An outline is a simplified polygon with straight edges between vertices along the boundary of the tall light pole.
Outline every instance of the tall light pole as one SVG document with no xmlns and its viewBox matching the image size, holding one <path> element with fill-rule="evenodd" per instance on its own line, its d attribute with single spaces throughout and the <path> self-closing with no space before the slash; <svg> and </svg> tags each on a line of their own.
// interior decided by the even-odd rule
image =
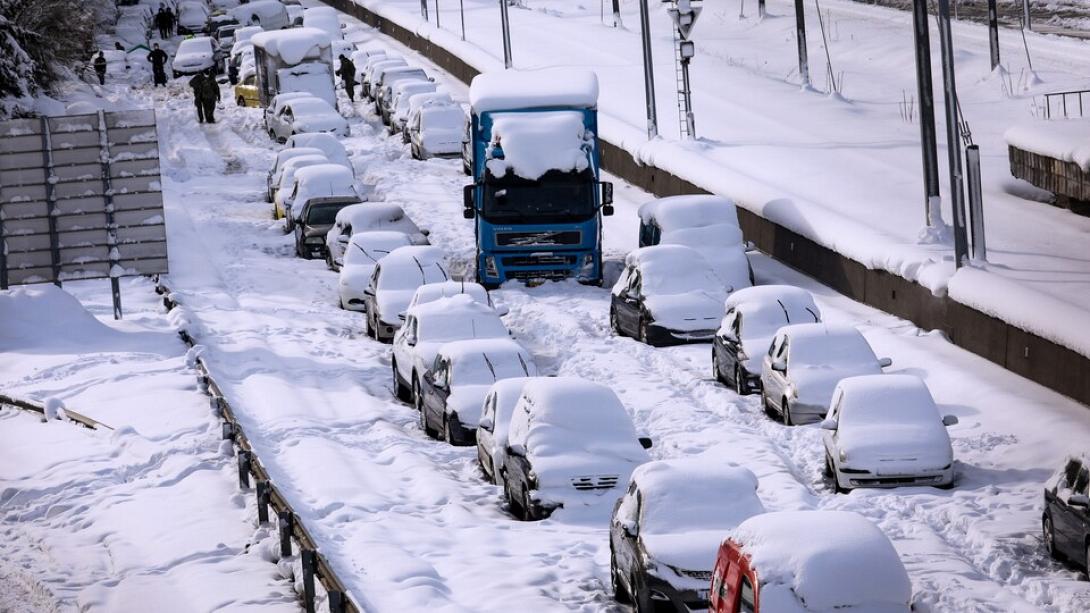
<svg viewBox="0 0 1090 613">
<path fill-rule="evenodd" d="M 966 228 L 962 162 L 961 137 L 958 109 L 949 8 L 949 0 L 938 0 L 939 16 L 939 28 L 942 57 L 944 92 L 944 102 L 946 114 L 948 159 L 950 178 L 950 188 L 954 230 L 955 248 L 955 264 L 958 269 L 965 263 L 968 255 Z"/>
<path fill-rule="evenodd" d="M 464 0 L 459 0 L 459 4 L 461 25 L 461 40 L 465 42 L 465 25 L 464 4 Z"/>
<path fill-rule="evenodd" d="M 513 66 L 510 36 L 510 27 L 507 0 L 499 0 L 501 15 L 501 22 L 503 42 L 504 62 L 505 68 L 509 69 Z"/>
<path fill-rule="evenodd" d="M 993 71 L 1000 65 L 1000 53 L 998 35 L 998 27 L 997 0 L 987 0 L 990 51 L 991 67 Z"/>
<path fill-rule="evenodd" d="M 798 63 L 801 81 L 804 88 L 810 86 L 810 80 L 805 25 L 805 12 L 803 0 L 795 0 L 796 32 L 798 52 Z"/>
<path fill-rule="evenodd" d="M 655 95 L 653 65 L 648 4 L 648 0 L 640 0 L 641 35 L 644 75 L 645 94 L 647 111 L 647 124 L 648 140 L 658 137 L 657 114 Z"/>
<path fill-rule="evenodd" d="M 913 14 L 917 86 L 917 94 L 920 106 L 920 121 L 921 145 L 925 190 L 925 218 L 928 227 L 935 227 L 941 224 L 940 194 L 937 153 L 937 142 L 934 109 L 934 98 L 932 84 L 931 49 L 930 45 L 927 0 L 914 0 Z"/>
</svg>

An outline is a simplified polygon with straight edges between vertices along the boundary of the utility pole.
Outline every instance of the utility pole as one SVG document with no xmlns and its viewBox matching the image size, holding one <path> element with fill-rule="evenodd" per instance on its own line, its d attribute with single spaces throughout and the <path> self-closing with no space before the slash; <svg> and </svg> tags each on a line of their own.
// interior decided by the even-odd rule
<svg viewBox="0 0 1090 613">
<path fill-rule="evenodd" d="M 997 0 L 988 0 L 988 15 L 989 35 L 991 66 L 993 72 L 1000 64 L 1000 54 L 998 32 Z"/>
<path fill-rule="evenodd" d="M 805 27 L 805 17 L 803 0 L 795 0 L 796 32 L 797 36 L 799 72 L 803 87 L 810 87 L 810 80 Z"/>
<path fill-rule="evenodd" d="M 919 100 L 921 145 L 925 192 L 925 218 L 928 227 L 934 227 L 941 224 L 940 194 L 938 170 L 937 147 L 932 79 L 931 52 L 927 4 L 927 0 L 914 0 L 913 11 L 917 88 L 917 95 Z"/>
<path fill-rule="evenodd" d="M 1032 30 L 1032 26 L 1029 0 L 1023 0 L 1023 30 Z"/>
<path fill-rule="evenodd" d="M 504 62 L 506 70 L 512 68 L 513 64 L 510 37 L 510 26 L 507 0 L 499 0 L 501 13 L 501 22 L 503 42 Z"/>
<path fill-rule="evenodd" d="M 623 27 L 623 23 L 621 17 L 620 0 L 612 0 L 613 20 L 613 27 Z"/>
<path fill-rule="evenodd" d="M 953 216 L 956 268 L 962 267 L 968 257 L 963 180 L 961 138 L 954 68 L 952 36 L 950 23 L 949 0 L 938 0 L 939 16 L 939 28 L 942 57 L 944 92 L 944 101 L 946 114 L 948 155 L 951 201 Z"/>
<path fill-rule="evenodd" d="M 421 16 L 425 21 L 429 21 L 427 2 L 427 0 L 421 0 Z"/>
<path fill-rule="evenodd" d="M 693 111 L 691 85 L 689 67 L 691 60 L 695 54 L 695 44 L 690 39 L 692 29 L 697 19 L 702 11 L 701 0 L 665 0 L 673 4 L 667 11 L 674 23 L 676 34 L 676 60 L 680 74 L 680 80 L 678 94 L 680 98 L 680 120 L 683 126 L 682 135 L 690 139 L 695 138 L 695 119 Z"/>
<path fill-rule="evenodd" d="M 647 112 L 647 124 L 648 140 L 658 137 L 657 114 L 655 95 L 652 50 L 651 45 L 648 0 L 640 0 L 640 9 L 642 50 L 644 74 L 645 93 Z"/>
</svg>

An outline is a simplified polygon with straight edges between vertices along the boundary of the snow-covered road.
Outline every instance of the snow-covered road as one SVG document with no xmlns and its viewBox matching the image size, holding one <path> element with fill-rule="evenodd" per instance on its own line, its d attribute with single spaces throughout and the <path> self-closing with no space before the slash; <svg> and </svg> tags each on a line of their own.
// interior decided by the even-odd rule
<svg viewBox="0 0 1090 613">
<path fill-rule="evenodd" d="M 189 329 L 271 475 L 313 533 L 325 555 L 367 610 L 605 610 L 614 607 L 608 592 L 607 501 L 584 512 L 563 511 L 541 523 L 517 523 L 504 510 L 500 490 L 480 480 L 472 449 L 448 447 L 424 437 L 414 412 L 391 397 L 389 349 L 363 336 L 360 316 L 336 308 L 336 278 L 321 262 L 298 260 L 261 197 L 264 175 L 276 148 L 262 132 L 260 110 L 228 108 L 218 125 L 197 127 L 191 105 L 176 90 L 137 94 L 154 98 L 159 114 L 173 287 Z M 923 375 L 943 409 L 962 418 L 952 435 L 958 460 L 959 485 L 949 492 L 923 488 L 835 495 L 820 480 L 820 437 L 815 427 L 786 428 L 765 418 L 753 398 L 742 399 L 711 381 L 708 345 L 655 349 L 609 335 L 607 290 L 570 284 L 499 290 L 512 312 L 504 319 L 548 373 L 577 375 L 613 386 L 632 413 L 638 429 L 655 438 L 655 458 L 702 454 L 710 461 L 737 462 L 750 468 L 761 478 L 760 494 L 769 509 L 848 508 L 870 517 L 892 538 L 909 570 L 922 611 L 1080 611 L 1090 606 L 1090 585 L 1048 560 L 1038 537 L 1042 483 L 1068 449 L 1090 439 L 1090 413 L 1078 405 L 959 350 L 896 319 L 851 302 L 760 256 L 755 259 L 759 280 L 799 283 L 813 290 L 827 318 L 859 324 L 878 352 L 894 358 L 893 371 Z M 457 161 L 413 161 L 400 141 L 387 138 L 374 116 L 352 117 L 353 136 L 345 141 L 361 178 L 375 186 L 376 197 L 401 204 L 454 257 L 468 257 L 472 248 L 471 226 L 461 218 L 460 186 L 465 182 Z M 635 246 L 635 208 L 649 196 L 630 187 L 618 186 L 618 214 L 606 222 L 606 252 L 616 257 Z M 444 81 L 455 94 L 465 93 L 457 83 Z"/>
</svg>

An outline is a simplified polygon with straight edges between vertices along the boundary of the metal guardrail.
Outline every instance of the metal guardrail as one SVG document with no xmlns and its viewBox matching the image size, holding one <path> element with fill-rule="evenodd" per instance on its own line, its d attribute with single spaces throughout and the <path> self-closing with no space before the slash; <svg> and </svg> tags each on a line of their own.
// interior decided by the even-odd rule
<svg viewBox="0 0 1090 613">
<path fill-rule="evenodd" d="M 1046 119 L 1052 119 L 1052 110 L 1054 105 L 1054 101 L 1058 99 L 1058 105 L 1063 118 L 1080 117 L 1085 117 L 1084 108 L 1090 107 L 1090 90 L 1079 90 L 1077 91 L 1070 91 L 1047 93 L 1043 95 L 1045 100 L 1044 111 Z M 1072 107 L 1069 115 L 1068 100 L 1073 98 Z M 1074 109 L 1077 104 L 1078 114 L 1074 115 Z M 1084 104 L 1084 97 L 1086 97 L 1086 104 Z"/>
<path fill-rule="evenodd" d="M 223 391 L 215 381 L 206 362 L 199 356 L 196 361 L 198 387 L 210 397 L 210 406 L 223 421 L 223 438 L 233 440 L 236 450 L 240 488 L 244 490 L 250 489 L 251 477 L 255 480 L 254 490 L 257 498 L 258 521 L 267 524 L 270 520 L 269 507 L 274 511 L 279 534 L 281 558 L 292 557 L 292 538 L 298 542 L 303 573 L 303 604 L 307 613 L 316 613 L 315 579 L 326 590 L 330 613 L 362 613 L 362 609 L 352 598 L 344 584 L 320 552 L 316 542 L 289 503 L 272 481 L 268 472 L 256 454 Z M 161 278 L 156 278 L 156 292 L 163 297 L 163 305 L 169 311 L 179 306 L 170 289 Z M 188 347 L 196 346 L 196 340 L 183 328 L 178 334 Z"/>
<path fill-rule="evenodd" d="M 0 394 L 0 405 L 5 405 L 40 414 L 44 417 L 47 412 L 44 405 L 28 400 L 15 398 L 4 394 Z M 71 421 L 86 428 L 94 430 L 102 428 L 113 430 L 114 428 L 96 420 L 66 408 L 65 407 L 64 412 L 66 418 Z"/>
</svg>

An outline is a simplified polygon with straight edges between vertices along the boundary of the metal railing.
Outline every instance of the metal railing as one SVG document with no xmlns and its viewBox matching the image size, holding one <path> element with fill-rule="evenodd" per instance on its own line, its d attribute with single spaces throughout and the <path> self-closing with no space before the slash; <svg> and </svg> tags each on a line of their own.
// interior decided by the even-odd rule
<svg viewBox="0 0 1090 613">
<path fill-rule="evenodd" d="M 289 503 L 272 481 L 267 470 L 255 452 L 222 389 L 215 381 L 206 362 L 200 356 L 195 359 L 199 388 L 210 397 L 210 406 L 223 421 L 223 438 L 233 441 L 236 451 L 240 489 L 250 490 L 252 476 L 255 481 L 254 491 L 257 498 L 258 522 L 264 524 L 270 521 L 270 506 L 275 515 L 279 534 L 281 559 L 292 557 L 292 539 L 298 542 L 303 576 L 303 605 L 307 613 L 316 613 L 315 579 L 326 590 L 330 613 L 361 613 L 362 609 L 351 597 L 344 584 L 320 552 L 316 542 Z M 179 306 L 168 286 L 159 277 L 156 281 L 156 292 L 161 295 L 164 307 L 169 311 Z M 188 347 L 193 347 L 197 341 L 183 328 L 178 334 Z"/>
<path fill-rule="evenodd" d="M 1071 91 L 1048 93 L 1044 94 L 1044 103 L 1043 107 L 1045 119 L 1053 119 L 1053 106 L 1057 107 L 1063 118 L 1081 117 L 1085 117 L 1084 108 L 1090 108 L 1090 90 L 1079 90 L 1077 91 Z M 1074 114 L 1077 108 L 1077 115 Z M 1086 99 L 1084 103 L 1084 96 Z"/>
<path fill-rule="evenodd" d="M 45 406 L 34 401 L 16 398 L 6 395 L 0 393 L 0 405 L 11 406 L 19 409 L 37 413 L 45 417 L 47 413 Z M 114 428 L 91 418 L 66 408 L 63 411 L 66 418 L 72 422 L 92 430 L 102 428 L 113 430 Z"/>
</svg>

